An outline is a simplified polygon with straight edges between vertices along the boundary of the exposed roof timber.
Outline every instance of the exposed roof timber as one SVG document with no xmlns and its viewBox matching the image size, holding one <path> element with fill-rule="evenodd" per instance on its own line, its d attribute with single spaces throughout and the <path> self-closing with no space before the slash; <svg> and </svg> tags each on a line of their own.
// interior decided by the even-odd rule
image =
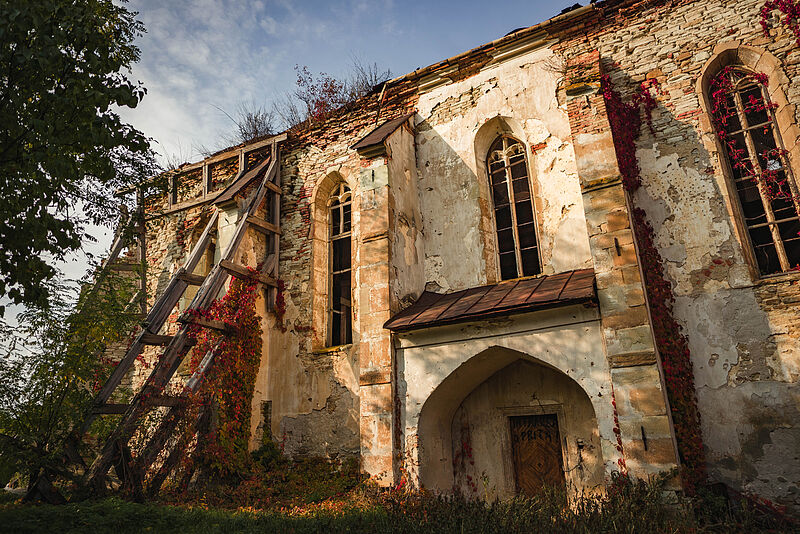
<svg viewBox="0 0 800 534">
<path fill-rule="evenodd" d="M 122 195 L 130 193 L 136 190 L 138 186 L 149 184 L 166 175 L 179 176 L 206 166 L 230 159 L 240 158 L 242 154 L 246 155 L 265 147 L 273 143 L 277 144 L 286 141 L 287 137 L 287 133 L 283 132 L 274 136 L 249 144 L 244 144 L 225 150 L 214 155 L 192 164 L 184 165 L 176 169 L 149 178 L 137 185 L 119 189 L 114 193 L 117 195 Z"/>
</svg>

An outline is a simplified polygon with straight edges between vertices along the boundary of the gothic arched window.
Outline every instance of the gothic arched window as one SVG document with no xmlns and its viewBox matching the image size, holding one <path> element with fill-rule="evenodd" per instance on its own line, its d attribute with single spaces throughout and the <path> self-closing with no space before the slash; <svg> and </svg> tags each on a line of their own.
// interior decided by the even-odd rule
<svg viewBox="0 0 800 534">
<path fill-rule="evenodd" d="M 724 147 L 731 181 L 737 193 L 741 217 L 752 247 L 754 257 L 761 275 L 768 275 L 788 271 L 800 263 L 800 196 L 788 162 L 788 153 L 783 147 L 775 122 L 774 106 L 770 103 L 766 89 L 766 76 L 752 73 L 741 68 L 730 66 L 722 69 L 711 81 L 709 95 L 712 119 L 719 139 Z"/>
<path fill-rule="evenodd" d="M 494 210 L 501 279 L 505 280 L 525 276 L 535 275 L 541 273 L 532 190 L 528 174 L 528 168 L 524 144 L 510 137 L 500 136 L 489 149 L 487 164 Z"/>
<path fill-rule="evenodd" d="M 328 205 L 330 232 L 330 279 L 329 304 L 330 346 L 348 344 L 352 342 L 351 263 L 351 204 L 352 196 L 349 188 L 344 183 L 340 183 L 334 189 L 329 200 Z"/>
</svg>

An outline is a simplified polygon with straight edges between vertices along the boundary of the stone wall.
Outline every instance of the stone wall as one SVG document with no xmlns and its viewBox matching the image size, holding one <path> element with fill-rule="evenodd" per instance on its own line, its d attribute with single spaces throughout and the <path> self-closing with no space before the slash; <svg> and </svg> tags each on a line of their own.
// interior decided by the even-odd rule
<svg viewBox="0 0 800 534">
<path fill-rule="evenodd" d="M 742 235 L 735 225 L 730 195 L 715 139 L 698 90 L 705 66 L 718 54 L 735 47 L 749 47 L 756 52 L 740 53 L 744 64 L 770 75 L 770 92 L 785 122 L 780 125 L 787 150 L 797 146 L 800 91 L 800 51 L 792 35 L 779 22 L 766 38 L 757 20 L 763 0 L 715 0 L 707 2 L 644 2 L 622 14 L 611 13 L 586 22 L 588 39 L 565 40 L 558 46 L 566 57 L 596 46 L 604 68 L 616 87 L 632 93 L 645 78 L 655 78 L 661 85 L 652 119 L 652 130 L 644 126 L 637 153 L 644 183 L 632 202 L 645 210 L 656 232 L 656 244 L 665 262 L 665 270 L 676 296 L 675 313 L 689 339 L 702 418 L 703 437 L 712 478 L 794 507 L 800 506 L 800 459 L 796 445 L 800 440 L 800 415 L 798 409 L 800 350 L 796 325 L 800 324 L 800 309 L 795 305 L 800 279 L 796 272 L 760 280 L 749 266 Z M 778 62 L 767 61 L 769 53 Z"/>
<path fill-rule="evenodd" d="M 597 328 L 617 398 L 624 456 L 635 473 L 645 474 L 674 464 L 674 447 L 629 218 L 631 205 L 645 209 L 676 298 L 674 312 L 689 339 L 711 477 L 788 505 L 800 506 L 798 382 L 800 375 L 800 274 L 791 273 L 765 279 L 755 277 L 741 231 L 734 222 L 734 206 L 700 91 L 705 70 L 722 53 L 739 57 L 768 74 L 784 141 L 797 164 L 800 87 L 800 51 L 790 33 L 780 24 L 765 38 L 757 21 L 762 0 L 644 1 L 611 0 L 593 4 L 398 79 L 313 127 L 292 132 L 283 149 L 280 276 L 287 309 L 282 316 L 264 313 L 264 352 L 254 400 L 254 446 L 264 429 L 259 410 L 271 401 L 271 434 L 290 454 L 361 455 L 366 469 L 387 484 L 395 478 L 404 453 L 410 472 L 418 467 L 409 409 L 406 357 L 393 359 L 392 337 L 380 325 L 415 298 L 423 288 L 449 292 L 499 280 L 491 203 L 484 162 L 490 142 L 501 133 L 525 142 L 534 191 L 544 274 L 591 266 L 596 270 L 600 315 Z M 353 190 L 353 344 L 327 348 L 327 257 L 325 191 L 340 179 Z M 654 78 L 661 84 L 651 130 L 645 126 L 637 144 L 643 187 L 631 198 L 623 190 L 598 81 L 601 71 L 608 74 L 619 91 L 631 95 L 645 79 Z M 186 255 L 196 228 L 201 227 L 209 208 L 200 206 L 154 218 L 148 225 L 149 299 L 154 298 Z M 365 159 L 350 147 L 379 124 L 414 108 L 413 133 L 404 127 L 386 142 L 386 154 Z M 221 162 L 210 170 L 215 188 L 237 169 Z M 608 434 L 610 398 L 597 414 L 601 437 Z M 606 467 L 620 458 L 615 444 L 602 443 Z M 580 65 L 583 82 L 565 79 L 569 65 Z M 181 201 L 197 196 L 195 181 L 179 191 Z M 641 435 L 652 437 L 646 450 Z"/>
</svg>

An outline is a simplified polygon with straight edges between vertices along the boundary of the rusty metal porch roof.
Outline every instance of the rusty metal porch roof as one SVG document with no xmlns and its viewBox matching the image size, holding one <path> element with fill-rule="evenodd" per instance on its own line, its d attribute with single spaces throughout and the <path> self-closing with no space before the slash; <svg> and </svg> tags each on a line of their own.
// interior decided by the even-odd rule
<svg viewBox="0 0 800 534">
<path fill-rule="evenodd" d="M 516 279 L 446 294 L 442 294 L 425 291 L 413 305 L 393 317 L 384 324 L 384 328 L 394 331 L 403 331 L 480 319 L 495 316 L 513 314 L 596 300 L 594 269 L 582 269 L 544 276 Z"/>
<path fill-rule="evenodd" d="M 385 122 L 371 131 L 350 148 L 360 151 L 382 143 L 398 128 L 414 115 L 414 113 L 409 113 Z"/>
</svg>

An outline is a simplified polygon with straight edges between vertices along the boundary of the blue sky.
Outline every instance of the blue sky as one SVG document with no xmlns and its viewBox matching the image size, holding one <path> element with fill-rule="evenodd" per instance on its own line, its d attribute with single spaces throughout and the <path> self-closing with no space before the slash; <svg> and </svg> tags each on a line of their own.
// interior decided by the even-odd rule
<svg viewBox="0 0 800 534">
<path fill-rule="evenodd" d="M 483 1 L 441 2 L 382 0 L 347 0 L 326 2 L 314 0 L 129 0 L 128 6 L 146 26 L 147 31 L 138 41 L 142 59 L 133 68 L 132 78 L 143 82 L 148 93 L 136 110 L 123 110 L 122 117 L 156 141 L 156 149 L 174 161 L 195 161 L 202 158 L 196 147 L 221 148 L 220 135 L 232 130 L 233 124 L 218 107 L 232 114 L 240 101 L 270 107 L 273 100 L 294 89 L 296 65 L 306 65 L 314 73 L 322 72 L 338 77 L 346 75 L 355 55 L 365 64 L 373 63 L 397 76 L 445 59 L 500 37 L 517 28 L 530 26 L 552 17 L 576 1 L 506 0 L 500 3 Z M 59 265 L 68 278 L 79 279 L 86 273 L 87 261 L 84 253 L 75 253 Z M 88 230 L 98 241 L 84 244 L 84 250 L 102 256 L 110 246 L 111 230 L 95 227 Z M 12 306 L 9 315 L 13 318 L 20 309 Z"/>
<path fill-rule="evenodd" d="M 138 12 L 148 31 L 138 42 L 143 56 L 132 73 L 149 91 L 139 109 L 124 113 L 125 118 L 157 141 L 160 152 L 178 157 L 181 161 L 198 159 L 197 145 L 218 148 L 220 134 L 233 126 L 219 107 L 232 114 L 240 101 L 269 106 L 275 98 L 291 90 L 295 81 L 294 65 L 302 65 L 335 76 L 345 76 L 354 56 L 366 63 L 374 63 L 398 76 L 462 52 L 502 36 L 516 28 L 530 26 L 556 15 L 573 1 L 507 0 L 500 3 L 482 1 L 438 2 L 384 0 L 347 0 L 330 2 L 295 0 L 130 0 L 129 8 Z"/>
</svg>

